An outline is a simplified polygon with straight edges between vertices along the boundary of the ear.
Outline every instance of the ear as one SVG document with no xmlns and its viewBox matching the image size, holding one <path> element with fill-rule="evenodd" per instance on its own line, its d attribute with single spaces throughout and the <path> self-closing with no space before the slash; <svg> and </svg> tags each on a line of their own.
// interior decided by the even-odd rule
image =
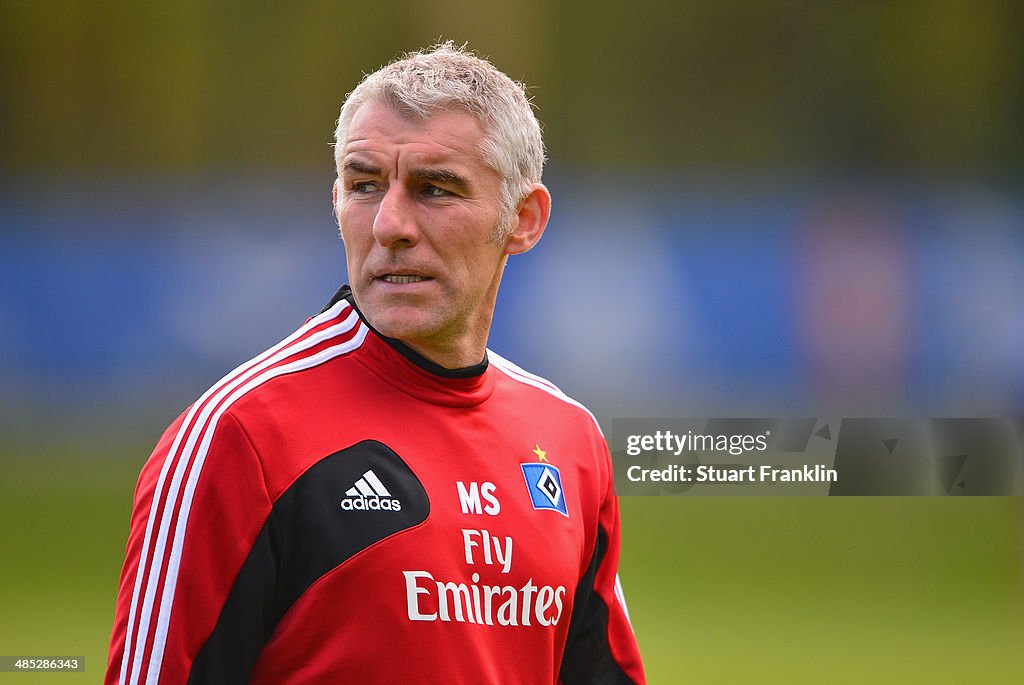
<svg viewBox="0 0 1024 685">
<path fill-rule="evenodd" d="M 339 185 L 340 179 L 336 178 L 333 184 L 332 195 L 333 208 L 332 210 L 336 225 L 340 228 L 339 203 Z"/>
<path fill-rule="evenodd" d="M 517 221 L 505 244 L 505 254 L 511 255 L 524 253 L 531 249 L 541 238 L 548 222 L 551 210 L 551 196 L 544 184 L 536 183 L 531 186 L 531 190 L 522 201 L 517 212 Z"/>
</svg>

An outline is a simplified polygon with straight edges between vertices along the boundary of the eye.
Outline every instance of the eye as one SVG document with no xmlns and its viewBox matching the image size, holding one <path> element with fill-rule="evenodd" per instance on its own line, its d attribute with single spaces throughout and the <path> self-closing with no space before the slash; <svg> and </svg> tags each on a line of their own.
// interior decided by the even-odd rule
<svg viewBox="0 0 1024 685">
<path fill-rule="evenodd" d="M 353 182 L 350 186 L 350 191 L 359 194 L 372 192 L 377 189 L 376 183 L 369 181 L 359 181 L 357 182 Z"/>
<path fill-rule="evenodd" d="M 436 198 L 450 196 L 452 193 L 445 189 L 434 185 L 426 185 L 423 191 L 426 196 Z"/>
</svg>

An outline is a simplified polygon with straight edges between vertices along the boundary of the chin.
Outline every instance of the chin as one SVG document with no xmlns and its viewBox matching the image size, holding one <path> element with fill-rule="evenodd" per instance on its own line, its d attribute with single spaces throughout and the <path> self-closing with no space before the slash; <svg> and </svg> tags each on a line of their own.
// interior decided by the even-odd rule
<svg viewBox="0 0 1024 685">
<path fill-rule="evenodd" d="M 393 307 L 382 311 L 364 313 L 369 322 L 378 332 L 387 337 L 405 341 L 425 338 L 436 332 L 437 328 L 422 311 L 414 308 L 410 312 L 404 307 Z"/>
</svg>

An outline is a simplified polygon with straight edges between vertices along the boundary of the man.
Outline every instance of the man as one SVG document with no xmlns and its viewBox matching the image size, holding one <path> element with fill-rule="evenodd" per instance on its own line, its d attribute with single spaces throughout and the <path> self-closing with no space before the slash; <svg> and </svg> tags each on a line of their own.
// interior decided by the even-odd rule
<svg viewBox="0 0 1024 685">
<path fill-rule="evenodd" d="M 645 677 L 617 579 L 619 524 L 607 447 L 591 414 L 552 385 L 485 349 L 505 259 L 528 250 L 541 238 L 550 212 L 550 194 L 540 182 L 543 157 L 540 129 L 522 87 L 485 61 L 448 43 L 404 58 L 365 78 L 343 105 L 336 133 L 335 211 L 344 241 L 351 287 L 344 286 L 325 309 L 289 338 L 227 375 L 170 426 L 142 473 L 137 490 L 112 639 L 106 683 L 639 683 Z"/>
</svg>

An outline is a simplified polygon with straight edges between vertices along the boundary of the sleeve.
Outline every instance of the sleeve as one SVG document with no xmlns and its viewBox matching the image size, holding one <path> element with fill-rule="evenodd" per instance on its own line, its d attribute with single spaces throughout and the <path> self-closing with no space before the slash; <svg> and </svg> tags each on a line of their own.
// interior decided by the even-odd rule
<svg viewBox="0 0 1024 685">
<path fill-rule="evenodd" d="M 558 680 L 565 685 L 595 685 L 642 684 L 646 682 L 638 646 L 630 622 L 617 572 L 620 548 L 620 523 L 618 502 L 611 476 L 610 456 L 605 443 L 601 439 L 607 485 L 599 513 L 595 547 L 588 567 L 576 590 L 566 645 Z"/>
<path fill-rule="evenodd" d="M 105 684 L 245 683 L 265 639 L 261 615 L 273 589 L 273 567 L 254 545 L 272 508 L 265 484 L 261 461 L 242 426 L 230 414 L 200 411 L 199 403 L 168 427 L 141 473 L 134 498 L 124 565 L 121 572 Z M 254 556 L 265 572 L 247 575 L 262 580 L 243 589 L 249 600 L 244 618 L 226 611 L 231 596 L 238 594 L 237 581 L 243 566 L 252 564 Z"/>
</svg>

